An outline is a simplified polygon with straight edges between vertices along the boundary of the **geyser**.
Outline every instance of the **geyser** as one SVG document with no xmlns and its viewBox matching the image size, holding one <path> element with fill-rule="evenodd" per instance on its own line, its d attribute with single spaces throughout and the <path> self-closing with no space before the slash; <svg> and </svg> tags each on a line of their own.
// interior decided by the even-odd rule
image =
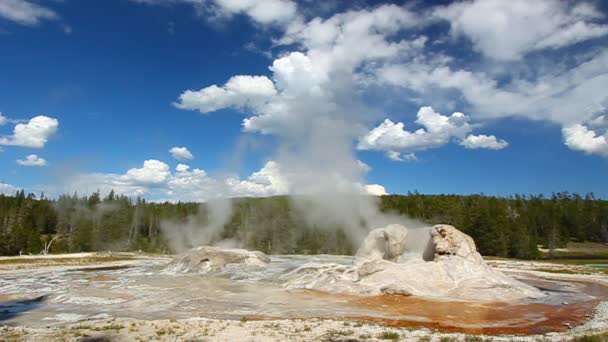
<svg viewBox="0 0 608 342">
<path fill-rule="evenodd" d="M 403 246 L 408 229 L 402 225 L 393 224 L 386 227 L 374 230 L 370 233 L 357 253 L 353 266 L 311 263 L 302 266 L 283 276 L 285 288 L 296 289 L 310 289 L 335 293 L 376 295 L 381 294 L 398 294 L 437 298 L 489 301 L 504 301 L 543 297 L 545 294 L 533 287 L 515 280 L 488 266 L 477 251 L 472 238 L 449 225 L 436 225 L 429 229 L 418 231 L 427 233 L 427 241 L 432 241 L 433 259 L 429 260 L 427 251 L 412 251 Z"/>
<path fill-rule="evenodd" d="M 249 251 L 242 249 L 232 249 L 208 246 L 201 246 L 190 250 L 178 256 L 170 263 L 166 266 L 165 271 L 171 272 L 188 273 L 199 273 L 203 274 L 211 272 L 215 272 L 223 270 L 227 265 L 232 264 L 242 265 L 246 267 L 266 267 L 270 261 L 269 257 L 263 253 L 258 251 Z"/>
</svg>

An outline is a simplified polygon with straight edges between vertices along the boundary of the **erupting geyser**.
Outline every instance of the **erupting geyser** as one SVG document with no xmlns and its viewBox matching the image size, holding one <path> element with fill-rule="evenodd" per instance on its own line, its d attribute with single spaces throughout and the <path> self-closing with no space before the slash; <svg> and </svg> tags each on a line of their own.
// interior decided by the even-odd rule
<svg viewBox="0 0 608 342">
<path fill-rule="evenodd" d="M 430 228 L 415 228 L 418 237 L 426 235 L 426 240 L 408 241 L 409 233 L 406 227 L 395 223 L 382 228 L 373 230 L 367 237 L 356 255 L 353 266 L 311 263 L 300 267 L 283 276 L 286 288 L 302 288 L 337 293 L 376 295 L 381 294 L 402 294 L 436 298 L 493 301 L 504 301 L 543 297 L 545 294 L 533 287 L 513 279 L 489 267 L 477 251 L 472 238 L 449 225 L 437 225 Z M 412 252 L 408 244 L 428 247 L 421 251 Z M 432 251 L 432 257 L 427 256 Z"/>
<path fill-rule="evenodd" d="M 489 267 L 478 252 L 472 238 L 450 225 L 436 225 L 431 227 L 408 228 L 400 224 L 391 224 L 372 230 L 363 241 L 353 260 L 352 265 L 332 263 L 308 263 L 293 270 L 281 272 L 279 279 L 285 289 L 309 289 L 332 293 L 364 295 L 394 294 L 413 295 L 422 297 L 482 301 L 509 301 L 545 297 L 544 293 L 533 287 L 511 278 Z M 206 246 L 200 246 L 176 257 L 164 270 L 172 272 L 209 273 L 236 272 L 243 275 L 250 269 L 265 269 L 272 260 L 262 252 Z"/>
</svg>

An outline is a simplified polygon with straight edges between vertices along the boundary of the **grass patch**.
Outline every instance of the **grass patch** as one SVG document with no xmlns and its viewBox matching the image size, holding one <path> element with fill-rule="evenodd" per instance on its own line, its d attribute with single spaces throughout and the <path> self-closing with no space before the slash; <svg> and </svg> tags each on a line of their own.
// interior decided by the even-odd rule
<svg viewBox="0 0 608 342">
<path fill-rule="evenodd" d="M 494 340 L 490 337 L 488 338 L 484 338 L 480 336 L 470 335 L 469 335 L 465 337 L 464 341 L 467 342 L 491 342 Z"/>
<path fill-rule="evenodd" d="M 116 324 L 106 324 L 106 325 L 99 327 L 94 327 L 89 330 L 98 331 L 117 330 L 121 330 L 121 329 L 125 328 L 124 325 Z"/>
<path fill-rule="evenodd" d="M 585 335 L 579 336 L 574 338 L 569 341 L 573 342 L 607 342 L 608 340 L 608 333 L 600 333 L 602 334 Z"/>
<path fill-rule="evenodd" d="M 176 333 L 176 332 L 173 328 L 169 327 L 165 328 L 162 328 L 156 331 L 156 335 L 158 336 L 169 335 L 175 335 Z"/>
<path fill-rule="evenodd" d="M 455 337 L 445 336 L 441 337 L 440 337 L 439 341 L 442 342 L 456 342 L 459 340 Z"/>
<path fill-rule="evenodd" d="M 89 325 L 77 325 L 79 326 L 74 326 L 69 329 L 71 330 L 90 330 L 93 328 Z"/>
<path fill-rule="evenodd" d="M 391 340 L 396 341 L 400 339 L 400 334 L 395 332 L 390 332 L 386 331 L 379 334 L 378 334 L 377 338 L 383 340 Z"/>
<path fill-rule="evenodd" d="M 132 260 L 134 257 L 126 256 L 106 256 L 108 257 L 98 256 L 100 257 L 66 258 L 19 258 L 19 257 L 4 259 L 0 259 L 0 265 L 30 264 L 47 264 L 51 265 L 62 264 L 82 264 L 104 262 Z"/>
<path fill-rule="evenodd" d="M 355 332 L 351 330 L 341 330 L 331 329 L 327 331 L 326 334 L 329 338 L 333 338 L 343 336 L 349 336 L 353 334 Z"/>
</svg>

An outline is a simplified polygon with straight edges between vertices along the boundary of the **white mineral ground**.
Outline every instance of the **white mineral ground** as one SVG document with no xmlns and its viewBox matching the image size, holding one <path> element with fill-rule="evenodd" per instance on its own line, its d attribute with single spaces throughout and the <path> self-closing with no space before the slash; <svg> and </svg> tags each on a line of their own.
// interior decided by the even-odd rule
<svg viewBox="0 0 608 342">
<path fill-rule="evenodd" d="M 382 340 L 382 334 L 394 333 L 406 342 L 428 335 L 433 341 L 448 336 L 463 340 L 465 335 L 453 331 L 492 333 L 494 341 L 512 341 L 515 333 L 517 341 L 558 340 L 589 333 L 608 331 L 608 308 L 605 276 L 560 274 L 541 272 L 548 264 L 519 261 L 491 261 L 489 266 L 476 251 L 472 239 L 450 226 L 440 225 L 425 230 L 409 231 L 393 226 L 373 231 L 355 257 L 319 255 L 309 256 L 266 256 L 260 252 L 212 247 L 196 248 L 171 260 L 167 256 L 127 254 L 90 254 L 2 258 L 0 264 L 0 326 L 0 339 L 38 341 L 58 340 L 75 341 L 85 337 L 106 337 L 112 340 L 164 340 L 257 341 Z M 582 266 L 559 266 L 577 271 Z"/>
</svg>

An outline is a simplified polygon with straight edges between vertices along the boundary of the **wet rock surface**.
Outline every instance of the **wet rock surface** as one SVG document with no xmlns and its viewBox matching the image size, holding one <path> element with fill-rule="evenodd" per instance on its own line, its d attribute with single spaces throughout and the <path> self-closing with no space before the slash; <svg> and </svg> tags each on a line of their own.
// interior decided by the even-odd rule
<svg viewBox="0 0 608 342">
<path fill-rule="evenodd" d="M 482 301 L 510 301 L 545 297 L 544 293 L 536 288 L 511 278 L 489 267 L 477 251 L 473 239 L 450 225 L 437 225 L 428 230 L 427 240 L 417 242 L 422 245 L 429 244 L 433 248 L 434 260 L 428 261 L 421 255 L 416 256 L 406 249 L 404 237 L 408 235 L 407 228 L 397 225 L 392 225 L 374 230 L 369 234 L 356 256 L 353 266 L 307 264 L 283 276 L 285 288 L 294 289 L 301 288 L 336 293 L 367 295 L 392 294 L 413 295 L 422 297 Z"/>
<path fill-rule="evenodd" d="M 567 330 L 565 323 L 575 326 L 579 325 L 596 305 L 597 301 L 608 297 L 608 293 L 593 277 L 593 282 L 579 282 L 568 280 L 546 280 L 557 275 L 545 273 L 540 276 L 523 273 L 510 273 L 519 280 L 545 289 L 549 296 L 528 302 L 482 302 L 423 298 L 416 296 L 405 296 L 398 292 L 402 287 L 384 287 L 387 294 L 366 296 L 283 288 L 282 276 L 300 268 L 306 264 L 317 264 L 316 272 L 328 277 L 336 276 L 334 283 L 338 285 L 351 277 L 368 277 L 378 273 L 376 268 L 363 269 L 362 275 L 352 273 L 354 257 L 321 255 L 297 256 L 273 256 L 266 267 L 252 267 L 239 263 L 228 263 L 221 271 L 202 274 L 163 271 L 172 260 L 164 256 L 138 256 L 130 260 L 82 265 L 27 267 L 5 269 L 0 267 L 0 305 L 7 314 L 1 324 L 54 331 L 55 327 L 88 326 L 107 321 L 113 327 L 123 320 L 135 319 L 139 322 L 158 322 L 156 320 L 188 320 L 194 317 L 216 318 L 218 331 L 230 321 L 240 327 L 244 316 L 247 326 L 257 319 L 265 326 L 267 319 L 305 319 L 330 318 L 360 322 L 377 322 L 384 325 L 428 328 L 454 331 L 525 334 Z M 239 340 L 248 333 L 236 333 L 230 336 L 215 335 L 216 341 Z M 365 290 L 361 283 L 352 282 L 353 292 Z M 88 334 L 93 336 L 110 332 L 100 323 L 102 330 Z M 131 323 L 125 323 L 124 334 L 131 334 Z M 136 340 L 134 336 L 120 336 L 115 340 Z M 302 340 L 316 341 L 325 339 L 317 335 Z M 380 269 L 390 261 L 382 260 L 377 263 Z M 151 336 L 158 337 L 156 330 L 151 330 Z M 285 335 L 277 335 L 278 340 L 285 340 Z M 295 324 L 291 320 L 286 326 Z M 33 340 L 29 334 L 26 340 Z"/>
</svg>

